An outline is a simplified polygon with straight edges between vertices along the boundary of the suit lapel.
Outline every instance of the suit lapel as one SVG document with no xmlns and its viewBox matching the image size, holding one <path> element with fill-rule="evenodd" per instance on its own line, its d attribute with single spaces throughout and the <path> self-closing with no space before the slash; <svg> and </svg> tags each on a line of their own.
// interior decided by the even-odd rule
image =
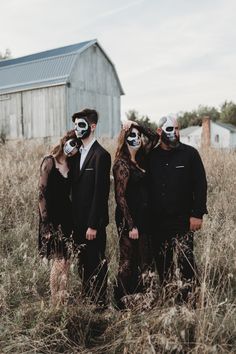
<svg viewBox="0 0 236 354">
<path fill-rule="evenodd" d="M 80 173 L 80 160 L 81 156 L 80 152 L 78 152 L 78 156 L 76 156 L 76 158 L 74 168 L 74 180 L 77 181 L 79 177 Z"/>
<path fill-rule="evenodd" d="M 80 176 L 83 174 L 83 173 L 89 161 L 93 155 L 97 145 L 98 144 L 96 140 L 91 147 L 86 157 L 82 167 L 80 171 L 79 177 Z"/>
</svg>

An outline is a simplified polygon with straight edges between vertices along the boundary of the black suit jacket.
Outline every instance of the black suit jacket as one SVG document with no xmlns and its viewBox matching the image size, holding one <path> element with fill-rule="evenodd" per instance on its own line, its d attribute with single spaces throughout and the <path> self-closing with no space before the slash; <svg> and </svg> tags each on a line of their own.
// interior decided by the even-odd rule
<svg viewBox="0 0 236 354">
<path fill-rule="evenodd" d="M 84 230 L 90 227 L 94 229 L 98 229 L 105 226 L 109 223 L 108 208 L 108 201 L 110 186 L 110 178 L 111 158 L 109 153 L 96 141 L 95 141 L 88 153 L 80 171 L 80 153 L 73 159 L 72 172 L 72 197 L 73 217 L 75 230 Z"/>
</svg>

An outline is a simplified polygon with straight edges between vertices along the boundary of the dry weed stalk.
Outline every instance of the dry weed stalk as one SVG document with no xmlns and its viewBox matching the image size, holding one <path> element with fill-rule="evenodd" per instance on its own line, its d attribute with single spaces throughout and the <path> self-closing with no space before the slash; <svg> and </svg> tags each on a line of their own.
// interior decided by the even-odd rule
<svg viewBox="0 0 236 354">
<path fill-rule="evenodd" d="M 236 259 L 235 255 L 236 243 L 236 153 L 211 150 L 202 152 L 207 172 L 209 188 L 208 208 L 210 214 L 205 217 L 203 230 L 195 235 L 195 251 L 198 265 L 200 286 L 196 308 L 189 306 L 176 306 L 173 300 L 175 284 L 169 284 L 168 292 L 163 292 L 158 286 L 158 279 L 154 278 L 146 294 L 127 297 L 129 310 L 117 312 L 112 306 L 102 313 L 97 312 L 95 307 L 80 298 L 81 285 L 76 270 L 76 262 L 72 260 L 70 272 L 70 297 L 67 305 L 53 310 L 49 304 L 49 266 L 41 262 L 37 254 L 37 191 L 39 164 L 43 155 L 48 151 L 48 147 L 34 142 L 19 142 L 0 145 L 1 162 L 0 171 L 1 184 L 0 189 L 0 229 L 1 233 L 0 244 L 0 278 L 0 352 L 5 353 L 187 353 L 236 353 Z M 116 278 L 118 263 L 118 239 L 114 219 L 114 198 L 112 190 L 110 198 L 110 215 L 111 223 L 108 228 L 108 247 L 107 252 L 109 263 L 109 299 L 112 304 L 112 288 Z M 114 144 L 106 142 L 111 148 L 114 157 Z"/>
</svg>

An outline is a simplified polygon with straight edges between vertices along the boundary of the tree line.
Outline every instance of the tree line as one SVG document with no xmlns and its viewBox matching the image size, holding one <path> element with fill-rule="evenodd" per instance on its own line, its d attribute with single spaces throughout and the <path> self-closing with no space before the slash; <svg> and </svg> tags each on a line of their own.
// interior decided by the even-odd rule
<svg viewBox="0 0 236 354">
<path fill-rule="evenodd" d="M 214 107 L 205 106 L 203 105 L 199 105 L 198 108 L 191 111 L 179 112 L 177 115 L 178 122 L 181 129 L 186 128 L 190 126 L 200 126 L 202 122 L 202 117 L 207 116 L 213 121 L 218 121 L 223 123 L 227 123 L 236 126 L 236 104 L 232 101 L 226 101 L 220 106 L 220 110 Z M 156 130 L 157 128 L 157 124 L 151 120 L 147 115 L 141 115 L 135 110 L 129 110 L 126 114 L 126 118 L 130 120 L 134 121 L 146 127 Z"/>
<path fill-rule="evenodd" d="M 196 126 L 201 125 L 202 119 L 205 116 L 209 116 L 212 121 L 219 121 L 223 123 L 228 123 L 236 126 L 236 104 L 232 101 L 226 101 L 220 106 L 220 110 L 214 107 L 205 106 L 200 104 L 197 109 L 190 111 L 181 112 L 177 114 L 177 118 L 181 129 L 185 128 L 189 126 Z M 129 110 L 126 114 L 127 119 L 134 121 L 146 127 L 156 130 L 157 128 L 157 124 L 151 120 L 147 115 L 141 115 L 135 110 Z M 4 53 L 0 51 L 0 60 L 3 60 L 11 58 L 11 52 L 9 48 L 7 48 Z"/>
<path fill-rule="evenodd" d="M 232 101 L 226 101 L 220 106 L 220 110 L 214 107 L 205 106 L 201 105 L 196 109 L 191 111 L 182 112 L 178 114 L 178 121 L 181 128 L 182 129 L 188 127 L 188 126 L 201 125 L 202 119 L 205 116 L 209 116 L 209 118 L 213 121 L 218 121 L 224 123 L 232 124 L 232 125 L 236 126 L 236 104 Z"/>
</svg>

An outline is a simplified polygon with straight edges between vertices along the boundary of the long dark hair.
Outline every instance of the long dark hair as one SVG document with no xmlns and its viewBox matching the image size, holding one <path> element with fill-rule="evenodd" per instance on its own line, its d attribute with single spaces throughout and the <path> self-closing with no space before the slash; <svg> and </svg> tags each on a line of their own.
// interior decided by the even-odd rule
<svg viewBox="0 0 236 354">
<path fill-rule="evenodd" d="M 58 144 L 52 148 L 51 153 L 54 157 L 58 163 L 60 163 L 59 160 L 60 158 L 63 154 L 63 148 L 67 140 L 68 141 L 70 139 L 77 139 L 76 136 L 75 132 L 74 130 L 70 130 L 61 138 L 59 144 Z"/>
<path fill-rule="evenodd" d="M 131 157 L 127 144 L 126 140 L 132 129 L 133 128 L 137 128 L 135 129 L 139 130 L 139 126 L 134 124 L 132 124 L 128 130 L 123 129 L 122 128 L 118 137 L 118 142 L 117 149 L 115 155 L 115 161 L 119 159 L 124 159 L 127 163 L 131 163 Z M 141 165 L 143 164 L 143 158 L 144 152 L 143 145 L 141 145 L 141 146 L 137 152 L 136 156 L 136 160 L 140 166 Z"/>
</svg>

